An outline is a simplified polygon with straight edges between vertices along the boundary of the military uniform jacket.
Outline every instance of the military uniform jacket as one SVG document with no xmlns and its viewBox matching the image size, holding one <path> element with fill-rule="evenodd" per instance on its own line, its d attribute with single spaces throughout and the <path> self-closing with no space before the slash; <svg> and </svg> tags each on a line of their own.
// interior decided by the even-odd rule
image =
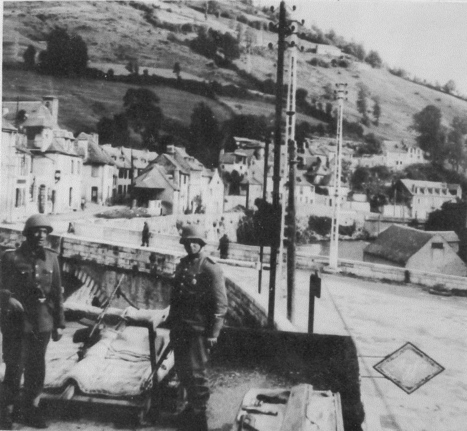
<svg viewBox="0 0 467 431">
<path fill-rule="evenodd" d="M 17 250 L 7 250 L 2 257 L 0 294 L 1 316 L 2 331 L 9 330 L 21 330 L 25 332 L 49 332 L 57 328 L 64 328 L 63 298 L 59 265 L 56 253 L 49 249 L 43 249 L 35 254 L 25 241 Z M 25 313 L 19 317 L 17 313 L 12 313 L 8 305 L 9 297 L 17 299 L 23 306 Z"/>
<path fill-rule="evenodd" d="M 212 259 L 201 252 L 199 254 L 182 258 L 176 269 L 171 296 L 171 305 L 168 323 L 172 329 L 178 329 L 189 328 L 208 337 L 217 338 L 222 327 L 227 308 L 227 301 L 224 277 L 221 268 Z"/>
</svg>

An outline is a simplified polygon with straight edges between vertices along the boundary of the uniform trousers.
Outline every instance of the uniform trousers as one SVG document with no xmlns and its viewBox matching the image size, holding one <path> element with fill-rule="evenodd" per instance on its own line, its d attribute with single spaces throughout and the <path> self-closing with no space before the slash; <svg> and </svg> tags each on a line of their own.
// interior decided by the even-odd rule
<svg viewBox="0 0 467 431">
<path fill-rule="evenodd" d="M 175 366 L 181 383 L 187 393 L 187 400 L 195 412 L 206 412 L 208 402 L 210 395 L 206 366 L 209 358 L 205 342 L 205 337 L 190 328 L 175 328 L 171 330 L 171 340 L 173 345 L 175 358 Z"/>
<path fill-rule="evenodd" d="M 17 402 L 20 388 L 21 376 L 24 371 L 24 405 L 30 407 L 34 401 L 41 393 L 44 385 L 46 368 L 45 359 L 46 349 L 51 337 L 51 332 L 29 333 L 4 331 L 3 335 L 3 357 L 6 367 L 4 379 L 0 395 L 0 405 L 4 407 Z"/>
</svg>

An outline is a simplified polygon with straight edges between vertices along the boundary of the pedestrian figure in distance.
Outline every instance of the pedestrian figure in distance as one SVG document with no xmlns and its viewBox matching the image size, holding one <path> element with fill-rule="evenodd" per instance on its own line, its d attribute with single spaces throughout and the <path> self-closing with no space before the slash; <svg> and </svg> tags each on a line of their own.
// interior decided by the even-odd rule
<svg viewBox="0 0 467 431">
<path fill-rule="evenodd" d="M 229 249 L 229 245 L 230 241 L 227 234 L 224 234 L 221 238 L 219 242 L 219 246 L 218 249 L 220 252 L 220 258 L 223 259 L 228 259 Z"/>
<path fill-rule="evenodd" d="M 210 397 L 209 387 L 206 369 L 211 348 L 215 346 L 222 327 L 227 310 L 227 301 L 224 277 L 221 267 L 202 251 L 206 241 L 203 230 L 198 226 L 187 226 L 183 229 L 180 241 L 188 255 L 183 257 L 176 269 L 175 275 L 172 281 L 171 306 L 167 323 L 171 331 L 169 336 L 174 347 L 175 361 L 175 367 L 181 383 L 187 394 L 187 404 L 184 410 L 179 414 L 179 422 L 183 430 L 196 431 L 208 431 L 206 413 L 208 401 Z"/>
<path fill-rule="evenodd" d="M 47 218 L 41 214 L 36 214 L 27 219 L 23 232 L 26 239 L 19 248 L 6 251 L 2 257 L 0 292 L 0 323 L 3 339 L 3 359 L 6 366 L 3 384 L 0 390 L 0 430 L 12 430 L 12 422 L 21 422 L 31 427 L 40 428 L 47 428 L 42 412 L 39 407 L 40 398 L 43 388 L 46 370 L 45 355 L 50 338 L 56 342 L 62 337 L 62 330 L 65 326 L 60 270 L 56 252 L 45 247 L 47 236 L 53 229 Z M 24 371 L 23 400 L 19 400 L 21 377 Z"/>
<path fill-rule="evenodd" d="M 86 202 L 85 198 L 82 198 L 81 201 L 81 208 L 83 212 L 86 208 Z"/>
<path fill-rule="evenodd" d="M 148 223 L 146 222 L 144 222 L 144 224 L 142 232 L 142 245 L 140 246 L 144 246 L 148 247 L 149 245 L 149 235 L 150 235 Z"/>
<path fill-rule="evenodd" d="M 75 229 L 74 224 L 73 222 L 70 222 L 68 228 L 67 232 L 71 234 L 74 234 L 75 233 Z"/>
</svg>

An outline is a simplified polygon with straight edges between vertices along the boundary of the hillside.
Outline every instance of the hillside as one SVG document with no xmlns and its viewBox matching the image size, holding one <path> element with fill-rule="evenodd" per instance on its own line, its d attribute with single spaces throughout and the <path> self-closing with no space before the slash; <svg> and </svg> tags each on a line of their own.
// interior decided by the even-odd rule
<svg viewBox="0 0 467 431">
<path fill-rule="evenodd" d="M 45 37 L 56 26 L 64 27 L 70 33 L 78 33 L 86 41 L 91 66 L 106 71 L 111 68 L 118 74 L 129 73 L 124 69 L 129 59 L 137 57 L 141 71 L 147 68 L 149 73 L 174 78 L 172 71 L 175 62 L 180 62 L 183 79 L 215 80 L 222 84 L 234 84 L 252 88 L 252 83 L 232 69 L 217 68 L 208 59 L 192 51 L 187 44 L 196 36 L 195 30 L 200 26 L 211 27 L 222 32 L 231 32 L 236 38 L 239 22 L 233 19 L 237 16 L 252 22 L 266 23 L 268 19 L 262 12 L 239 2 L 219 2 L 222 16 L 208 15 L 192 8 L 185 2 L 150 3 L 122 2 L 8 2 L 4 4 L 4 63 L 22 62 L 22 54 L 28 45 L 32 44 L 38 49 L 45 49 Z M 413 115 L 431 103 L 441 108 L 445 124 L 449 124 L 454 116 L 467 116 L 467 102 L 407 81 L 392 75 L 384 69 L 373 69 L 368 65 L 352 60 L 348 68 L 311 66 L 308 62 L 315 56 L 330 63 L 331 58 L 326 55 L 319 56 L 309 51 L 314 45 L 308 42 L 299 42 L 305 49 L 300 55 L 298 70 L 298 86 L 307 90 L 309 103 L 313 99 L 324 104 L 329 101 L 323 97 L 325 85 L 347 82 L 349 92 L 344 114 L 349 121 L 359 121 L 360 115 L 356 108 L 358 84 L 362 83 L 367 86 L 371 97 L 379 97 L 382 113 L 379 125 L 364 130 L 390 140 L 405 140 L 408 144 L 413 142 L 413 134 L 409 129 Z M 60 97 L 61 124 L 75 131 L 83 127 L 92 128 L 103 115 L 109 116 L 121 111 L 123 94 L 130 85 L 112 82 L 75 80 L 32 75 L 28 72 L 6 71 L 3 83 L 3 97 L 13 99 L 18 96 L 30 98 L 52 93 Z M 160 98 L 164 115 L 188 123 L 193 106 L 200 101 L 206 101 L 213 109 L 220 122 L 234 113 L 273 114 L 274 107 L 270 97 L 254 100 L 219 97 L 219 102 L 174 89 L 159 86 L 152 88 Z M 276 52 L 267 48 L 268 42 L 277 43 L 277 35 L 266 30 L 257 30 L 242 23 L 242 33 L 248 32 L 255 41 L 250 58 L 244 53 L 234 64 L 261 81 L 269 78 L 275 79 Z M 298 121 L 317 122 L 309 117 L 299 116 Z"/>
</svg>

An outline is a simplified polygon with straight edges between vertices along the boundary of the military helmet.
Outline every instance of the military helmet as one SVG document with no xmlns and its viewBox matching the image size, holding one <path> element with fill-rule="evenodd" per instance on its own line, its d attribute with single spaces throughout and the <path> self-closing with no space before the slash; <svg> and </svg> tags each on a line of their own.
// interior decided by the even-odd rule
<svg viewBox="0 0 467 431">
<path fill-rule="evenodd" d="M 42 214 L 36 214 L 29 217 L 26 222 L 23 231 L 23 235 L 27 235 L 31 229 L 40 227 L 42 228 L 46 228 L 49 234 L 53 231 L 53 230 L 52 226 L 46 216 Z"/>
<path fill-rule="evenodd" d="M 199 226 L 189 225 L 182 228 L 182 232 L 180 240 L 180 244 L 184 244 L 186 242 L 190 240 L 197 240 L 200 244 L 205 245 L 206 245 L 206 240 L 204 232 Z"/>
</svg>

